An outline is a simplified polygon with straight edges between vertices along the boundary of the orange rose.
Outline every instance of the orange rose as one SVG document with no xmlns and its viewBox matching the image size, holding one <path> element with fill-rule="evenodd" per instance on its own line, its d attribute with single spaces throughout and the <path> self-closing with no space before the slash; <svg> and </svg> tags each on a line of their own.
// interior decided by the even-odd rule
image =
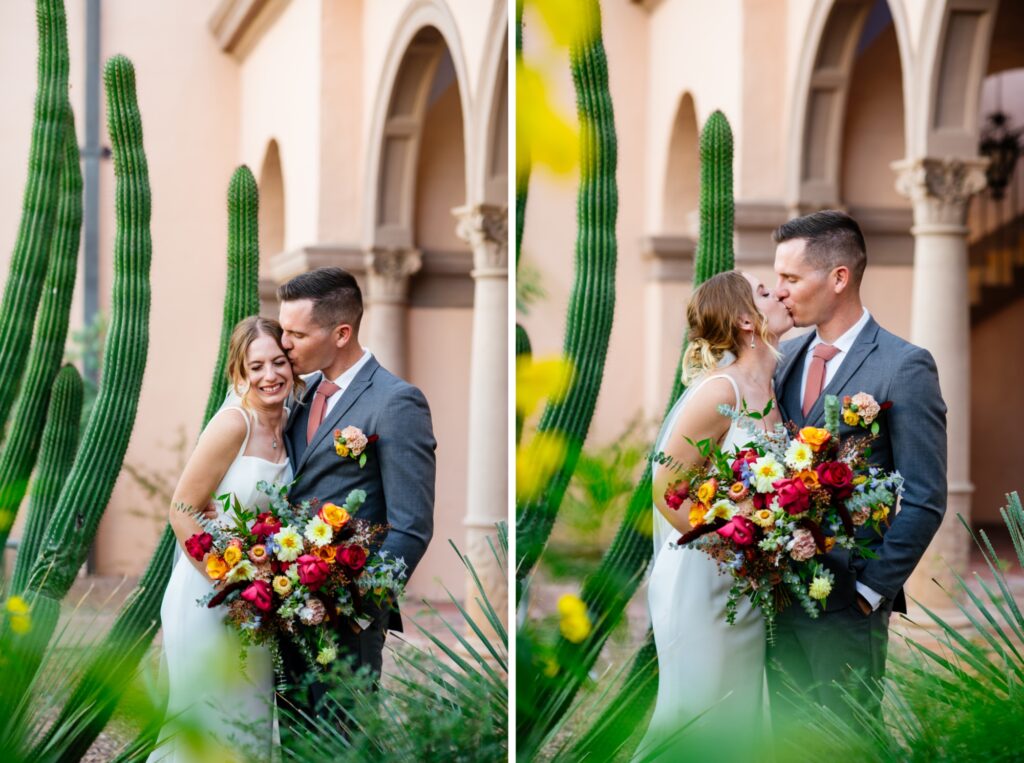
<svg viewBox="0 0 1024 763">
<path fill-rule="evenodd" d="M 704 524 L 704 515 L 708 507 L 698 504 L 691 507 L 689 514 L 689 522 L 692 527 L 697 527 Z"/>
<path fill-rule="evenodd" d="M 809 490 L 813 490 L 821 486 L 818 477 L 817 472 L 812 469 L 807 469 L 794 474 L 794 478 L 800 479 Z"/>
<path fill-rule="evenodd" d="M 830 439 L 830 434 L 827 429 L 811 427 L 804 427 L 799 431 L 798 438 L 803 442 L 810 446 L 813 451 L 818 452 L 823 445 Z"/>
<path fill-rule="evenodd" d="M 330 545 L 324 545 L 326 546 L 318 547 L 314 546 L 312 553 L 320 559 L 328 564 L 332 564 L 335 562 L 337 551 L 337 547 Z"/>
<path fill-rule="evenodd" d="M 218 580 L 222 578 L 229 571 L 230 567 L 220 555 L 210 555 L 207 560 L 206 567 L 207 573 L 211 579 Z"/>
<path fill-rule="evenodd" d="M 321 518 L 335 529 L 339 529 L 345 526 L 349 521 L 351 517 L 347 510 L 332 503 L 325 503 L 322 507 L 319 514 Z"/>
<path fill-rule="evenodd" d="M 833 536 L 825 536 L 825 553 L 831 552 L 834 547 L 836 543 L 836 538 Z"/>
</svg>

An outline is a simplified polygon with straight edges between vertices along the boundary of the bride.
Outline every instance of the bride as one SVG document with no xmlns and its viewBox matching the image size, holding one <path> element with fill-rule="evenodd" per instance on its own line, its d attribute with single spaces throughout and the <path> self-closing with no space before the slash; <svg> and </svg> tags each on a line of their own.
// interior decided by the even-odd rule
<svg viewBox="0 0 1024 763">
<path fill-rule="evenodd" d="M 655 557 L 649 583 L 648 599 L 658 659 L 659 685 L 654 712 L 647 732 L 637 751 L 637 760 L 757 760 L 756 744 L 763 725 L 762 706 L 766 641 L 762 617 L 745 598 L 740 601 L 734 625 L 727 624 L 725 609 L 732 578 L 702 551 L 677 546 L 676 542 L 689 528 L 689 500 L 675 511 L 666 505 L 664 495 L 669 484 L 680 478 L 673 469 L 654 465 L 653 484 Z M 694 444 L 709 438 L 727 453 L 749 441 L 746 432 L 717 410 L 722 404 L 762 411 L 773 397 L 772 385 L 779 337 L 793 326 L 792 318 L 774 293 L 750 275 L 731 270 L 714 276 L 696 289 L 688 306 L 689 344 L 684 360 L 684 377 L 689 389 L 674 405 L 662 427 L 654 450 L 669 455 L 684 468 L 701 465 L 704 461 Z M 781 419 L 775 406 L 762 423 L 769 430 Z"/>
<path fill-rule="evenodd" d="M 167 717 L 158 746 L 148 760 L 175 763 L 213 759 L 271 759 L 274 683 L 271 656 L 266 648 L 250 648 L 243 667 L 237 640 L 224 623 L 224 607 L 210 609 L 196 603 L 214 584 L 204 565 L 185 552 L 179 553 L 160 609 L 169 689 Z M 256 491 L 258 481 L 288 483 L 293 478 L 282 435 L 286 420 L 285 402 L 294 387 L 293 372 L 281 343 L 282 330 L 278 322 L 255 316 L 244 319 L 234 329 L 228 351 L 228 374 L 234 394 L 203 430 L 172 497 L 170 524 L 182 549 L 188 537 L 203 530 L 193 517 L 176 506 L 207 507 L 212 496 L 234 494 L 243 506 L 266 505 L 268 497 Z M 207 516 L 223 517 L 223 507 L 216 501 L 207 510 Z"/>
</svg>

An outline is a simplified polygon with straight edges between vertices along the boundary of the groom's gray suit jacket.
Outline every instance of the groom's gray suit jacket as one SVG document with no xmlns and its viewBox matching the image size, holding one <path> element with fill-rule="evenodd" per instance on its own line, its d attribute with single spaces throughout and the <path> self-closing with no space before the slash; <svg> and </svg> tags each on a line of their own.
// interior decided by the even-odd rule
<svg viewBox="0 0 1024 763">
<path fill-rule="evenodd" d="M 411 574 L 421 559 L 432 536 L 435 482 L 435 441 L 428 404 L 421 390 L 388 372 L 372 356 L 358 373 L 326 416 L 307 447 L 306 436 L 311 400 L 323 376 L 318 374 L 308 380 L 306 393 L 289 418 L 285 438 L 295 477 L 288 498 L 294 504 L 316 499 L 341 505 L 352 489 L 366 490 L 366 500 L 355 516 L 379 524 L 389 524 L 390 528 L 381 549 L 405 560 Z M 335 452 L 333 432 L 347 426 L 357 426 L 366 436 L 377 435 L 379 439 L 366 448 L 367 460 L 363 469 L 354 459 L 341 457 Z M 396 611 L 391 618 L 389 628 L 401 631 L 401 620 Z"/>
<path fill-rule="evenodd" d="M 881 537 L 867 528 L 858 528 L 858 537 L 869 539 L 877 559 L 851 558 L 847 551 L 838 549 L 827 555 L 824 563 L 836 574 L 836 584 L 827 601 L 827 612 L 852 606 L 856 596 L 855 582 L 860 581 L 895 604 L 896 611 L 906 611 L 902 588 L 939 527 L 946 508 L 947 482 L 946 406 L 941 396 L 936 366 L 930 353 L 886 331 L 870 317 L 825 390 L 805 418 L 802 414 L 802 373 L 807 350 L 814 337 L 814 331 L 781 344 L 782 357 L 775 376 L 776 390 L 783 418 L 801 426 L 824 427 L 824 396 L 831 394 L 842 398 L 862 391 L 872 395 L 879 404 L 890 400 L 893 406 L 879 415 L 880 435 L 872 444 L 871 462 L 887 470 L 898 469 L 906 481 L 899 511 Z M 865 431 L 840 422 L 840 436 Z"/>
</svg>

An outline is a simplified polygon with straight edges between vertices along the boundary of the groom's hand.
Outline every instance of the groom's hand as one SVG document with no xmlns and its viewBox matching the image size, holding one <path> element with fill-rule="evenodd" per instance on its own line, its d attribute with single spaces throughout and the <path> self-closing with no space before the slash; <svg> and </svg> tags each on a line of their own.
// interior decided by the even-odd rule
<svg viewBox="0 0 1024 763">
<path fill-rule="evenodd" d="M 870 616 L 873 611 L 871 605 L 868 601 L 862 594 L 858 593 L 856 599 L 856 605 L 863 615 Z"/>
</svg>

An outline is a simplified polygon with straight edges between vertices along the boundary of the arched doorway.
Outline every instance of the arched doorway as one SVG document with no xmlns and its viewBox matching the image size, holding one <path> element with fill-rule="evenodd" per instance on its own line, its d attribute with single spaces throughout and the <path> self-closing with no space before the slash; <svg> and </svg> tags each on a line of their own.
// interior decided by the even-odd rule
<svg viewBox="0 0 1024 763">
<path fill-rule="evenodd" d="M 697 212 L 699 204 L 700 171 L 699 136 L 694 100 L 690 93 L 684 93 L 680 100 L 673 123 L 665 174 L 661 229 L 664 234 L 685 234 L 693 232 L 696 226 L 691 224 L 691 216 Z"/>
</svg>

